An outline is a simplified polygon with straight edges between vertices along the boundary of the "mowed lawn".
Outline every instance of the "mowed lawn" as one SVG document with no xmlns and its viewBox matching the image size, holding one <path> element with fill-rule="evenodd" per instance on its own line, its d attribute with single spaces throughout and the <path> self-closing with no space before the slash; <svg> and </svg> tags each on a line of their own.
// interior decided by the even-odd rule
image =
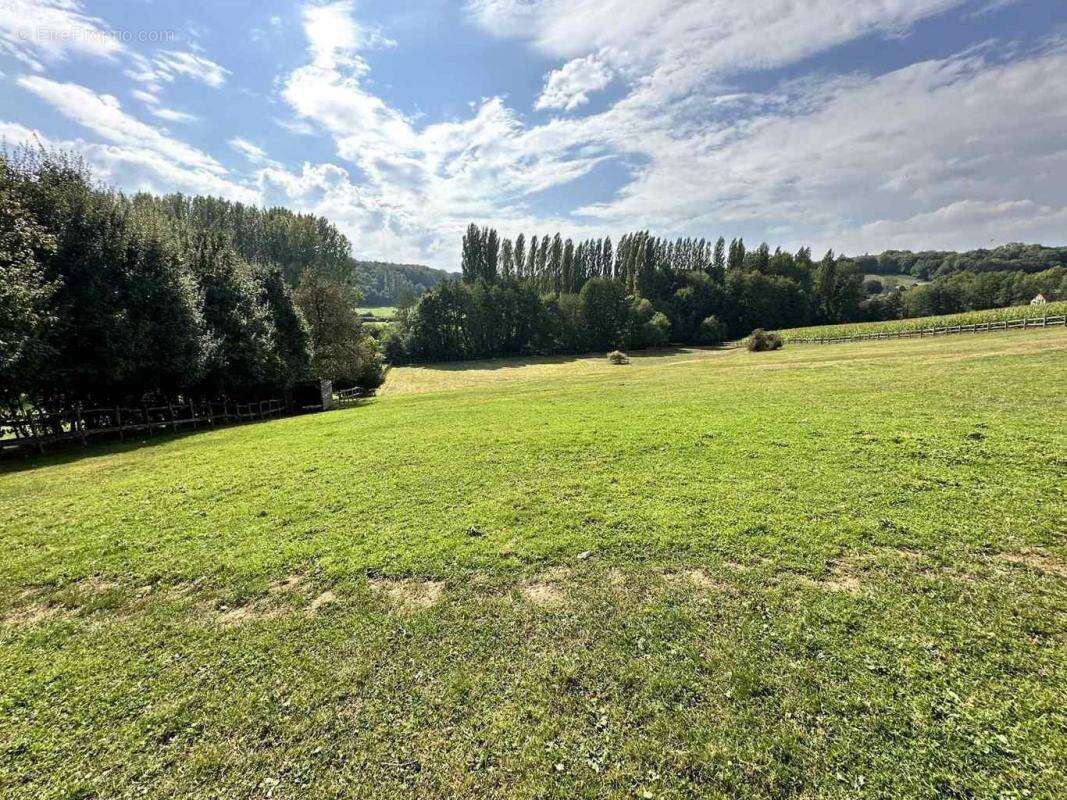
<svg viewBox="0 0 1067 800">
<path fill-rule="evenodd" d="M 393 370 L 379 397 L 355 409 L 36 458 L 0 469 L 0 798 L 865 797 L 1063 797 L 1067 774 L 1067 329 L 1049 330 L 828 346 L 789 346 L 775 353 L 680 351 L 635 356 L 630 366 L 610 366 L 603 358 L 543 359 Z"/>
</svg>

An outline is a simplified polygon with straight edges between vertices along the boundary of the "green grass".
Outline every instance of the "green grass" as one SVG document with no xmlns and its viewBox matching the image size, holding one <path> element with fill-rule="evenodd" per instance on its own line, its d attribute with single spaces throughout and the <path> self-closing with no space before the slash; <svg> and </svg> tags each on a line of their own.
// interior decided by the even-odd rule
<svg viewBox="0 0 1067 800">
<path fill-rule="evenodd" d="M 911 275 L 905 274 L 883 274 L 869 273 L 864 275 L 864 279 L 875 279 L 882 283 L 883 287 L 887 291 L 900 287 L 907 288 L 921 282 L 921 279 Z"/>
<path fill-rule="evenodd" d="M 395 315 L 397 310 L 396 307 L 386 307 L 366 307 L 357 309 L 357 313 L 362 314 L 370 314 L 376 317 L 387 318 L 391 318 Z"/>
<path fill-rule="evenodd" d="M 0 796 L 5 798 L 679 797 L 1060 797 L 1067 775 L 1067 502 L 1067 329 L 748 351 L 681 351 L 636 355 L 627 367 L 602 359 L 542 359 L 392 370 L 380 397 L 348 410 L 37 458 L 0 471 Z"/>
<path fill-rule="evenodd" d="M 1039 319 L 1045 316 L 1061 316 L 1067 313 L 1067 301 L 1060 301 L 1035 306 L 1027 305 L 942 315 L 876 322 L 813 326 L 779 330 L 784 341 L 822 337 L 841 337 L 883 333 L 901 333 L 946 326 L 967 325 L 1026 319 Z"/>
</svg>

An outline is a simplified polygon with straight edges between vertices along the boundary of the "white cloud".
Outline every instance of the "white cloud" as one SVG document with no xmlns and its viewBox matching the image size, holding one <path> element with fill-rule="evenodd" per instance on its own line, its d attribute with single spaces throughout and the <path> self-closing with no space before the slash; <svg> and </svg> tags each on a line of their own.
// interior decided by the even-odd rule
<svg viewBox="0 0 1067 800">
<path fill-rule="evenodd" d="M 160 102 L 158 96 L 148 91 L 134 89 L 130 92 L 131 96 L 147 105 L 153 106 L 158 104 Z"/>
<path fill-rule="evenodd" d="M 151 114 L 166 121 L 181 123 L 190 123 L 198 121 L 198 117 L 192 114 L 164 107 L 153 107 L 149 109 Z"/>
<path fill-rule="evenodd" d="M 612 71 L 599 61 L 595 54 L 582 58 L 577 58 L 570 61 L 561 68 L 553 71 L 547 75 L 542 93 L 536 102 L 535 107 L 537 110 L 558 108 L 570 111 L 588 102 L 588 94 L 602 89 L 608 85 L 612 78 Z"/>
<path fill-rule="evenodd" d="M 926 217 L 955 222 L 958 244 L 980 244 L 983 230 L 974 213 L 965 222 L 958 203 L 976 203 L 1003 223 L 1001 239 L 1040 229 L 1022 224 L 1021 208 L 1032 207 L 1038 220 L 1057 220 L 1056 186 L 1040 176 L 1062 176 L 1064 85 L 1053 78 L 1067 63 L 1056 47 L 1001 63 L 978 51 L 912 66 L 873 78 L 861 75 L 796 79 L 765 93 L 737 92 L 712 75 L 765 64 L 746 50 L 759 30 L 760 15 L 735 3 L 721 7 L 722 43 L 709 42 L 711 28 L 692 3 L 652 1 L 653 11 L 607 1 L 598 4 L 602 17 L 618 11 L 621 30 L 640 30 L 655 10 L 675 37 L 648 36 L 629 59 L 616 26 L 585 26 L 586 0 L 574 3 L 573 36 L 555 36 L 555 22 L 537 18 L 551 2 L 501 3 L 481 12 L 518 14 L 515 30 L 529 33 L 543 50 L 577 57 L 549 75 L 538 106 L 574 109 L 611 78 L 609 62 L 631 83 L 631 94 L 602 113 L 528 126 L 499 97 L 481 101 L 469 119 L 421 126 L 367 89 L 368 65 L 360 55 L 367 41 L 346 2 L 304 10 L 310 63 L 287 76 L 282 94 L 299 117 L 332 135 L 339 156 L 359 168 L 358 190 L 346 172 L 333 165 L 305 165 L 300 174 L 274 170 L 269 182 L 277 198 L 338 218 L 362 252 L 389 258 L 394 251 L 452 266 L 459 233 L 469 220 L 495 223 L 506 235 L 558 227 L 574 236 L 649 227 L 665 234 L 787 236 L 783 244 L 877 248 L 877 237 L 902 239 Z M 838 22 L 827 32 L 783 31 L 775 40 L 775 59 L 784 62 L 869 31 L 896 32 L 919 17 L 954 4 L 950 1 L 842 3 L 834 14 L 822 0 L 801 4 L 762 1 L 755 4 L 773 28 L 805 11 L 823 11 Z M 528 208 L 535 193 L 579 180 L 606 158 L 626 158 L 635 165 L 629 181 L 612 199 L 539 220 Z M 583 46 L 605 55 L 580 55 Z"/>
<path fill-rule="evenodd" d="M 53 106 L 62 114 L 102 139 L 104 143 L 82 140 L 49 140 L 42 133 L 30 131 L 53 146 L 82 153 L 97 168 L 104 179 L 124 188 L 166 192 L 177 190 L 223 196 L 255 203 L 256 191 L 237 180 L 213 157 L 126 113 L 116 97 L 98 94 L 78 84 L 55 82 L 39 76 L 22 76 L 16 83 Z M 27 129 L 4 122 L 10 139 L 14 142 L 28 140 Z"/>
<path fill-rule="evenodd" d="M 155 149 L 126 144 L 118 145 L 89 141 L 80 138 L 68 139 L 50 138 L 42 132 L 16 123 L 0 120 L 0 140 L 12 145 L 24 143 L 33 146 L 39 143 L 50 149 L 57 149 L 78 153 L 84 157 L 104 183 L 130 191 L 146 191 L 161 194 L 178 191 L 187 193 L 220 196 L 247 203 L 259 202 L 259 195 L 255 188 L 235 182 L 228 175 L 214 171 L 188 168 Z"/>
<path fill-rule="evenodd" d="M 37 71 L 43 71 L 45 64 L 63 60 L 72 55 L 82 55 L 100 58 L 112 58 L 122 51 L 123 47 L 117 35 L 102 21 L 85 13 L 80 3 L 69 0 L 4 0 L 0 5 L 0 52 L 13 56 Z"/>
<path fill-rule="evenodd" d="M 970 1 L 961 0 L 672 0 L 467 0 L 470 13 L 491 34 L 528 39 L 545 54 L 568 59 L 595 53 L 617 70 L 644 81 L 643 91 L 659 98 L 681 95 L 698 87 L 710 76 L 785 65 L 866 34 L 900 32 L 918 20 Z"/>
<path fill-rule="evenodd" d="M 237 152 L 243 155 L 250 161 L 256 163 L 268 161 L 267 155 L 264 149 L 241 137 L 233 137 L 228 142 L 231 147 Z"/>
<path fill-rule="evenodd" d="M 518 115 L 499 98 L 484 99 L 467 120 L 437 123 L 417 129 L 415 122 L 366 89 L 361 82 L 368 69 L 359 52 L 368 40 L 350 14 L 350 3 L 305 8 L 304 21 L 310 63 L 293 71 L 284 82 L 282 95 L 301 118 L 314 123 L 332 136 L 339 156 L 358 166 L 362 177 L 358 201 L 344 211 L 335 198 L 331 218 L 347 212 L 351 228 L 363 231 L 356 245 L 367 253 L 367 229 L 355 220 L 362 213 L 388 233 L 370 241 L 393 241 L 402 236 L 418 241 L 426 253 L 436 253 L 444 240 L 450 253 L 456 248 L 452 238 L 472 218 L 514 216 L 527 195 L 583 176 L 606 155 L 593 144 L 572 152 L 571 141 L 562 124 L 524 130 Z M 290 191 L 292 202 L 306 202 L 304 188 L 311 176 L 319 177 L 314 167 L 306 167 L 299 180 L 283 180 L 275 173 L 271 179 L 276 191 Z"/>
<path fill-rule="evenodd" d="M 184 77 L 201 83 L 212 88 L 219 88 L 225 83 L 230 71 L 211 60 L 194 52 L 167 50 L 159 53 L 150 58 L 137 54 L 131 55 L 132 66 L 125 71 L 128 77 L 144 85 L 149 93 L 158 95 L 164 84 L 172 83 L 178 77 Z"/>
<path fill-rule="evenodd" d="M 454 267 L 460 234 L 469 221 L 496 224 L 504 235 L 561 230 L 574 237 L 649 227 L 665 235 L 735 235 L 855 251 L 888 247 L 968 247 L 1011 239 L 1063 241 L 1066 213 L 1061 188 L 1067 181 L 1067 82 L 1067 46 L 1053 42 L 1030 52 L 1008 41 L 877 75 L 804 74 L 761 91 L 739 91 L 735 76 L 746 71 L 785 66 L 863 35 L 897 35 L 919 20 L 971 0 L 616 0 L 469 0 L 470 11 L 490 32 L 523 39 L 561 65 L 547 74 L 535 108 L 577 111 L 615 79 L 627 95 L 599 113 L 573 113 L 531 125 L 501 97 L 482 98 L 464 118 L 429 123 L 390 104 L 373 90 L 367 51 L 396 45 L 379 30 L 358 24 L 351 0 L 304 6 L 307 61 L 278 80 L 286 110 L 271 109 L 268 117 L 292 132 L 331 137 L 339 163 L 280 165 L 248 137 L 232 136 L 228 145 L 247 159 L 245 176 L 228 171 L 214 157 L 127 113 L 115 97 L 33 75 L 15 81 L 104 142 L 68 141 L 109 179 L 128 187 L 205 192 L 325 214 L 351 236 L 358 254 Z M 130 93 L 154 116 L 173 122 L 192 122 L 191 116 L 162 105 L 160 91 L 181 77 L 220 88 L 231 77 L 226 69 L 192 49 L 146 55 L 113 50 L 88 53 L 97 57 L 121 57 L 139 86 Z M 605 160 L 615 160 L 625 182 L 612 196 L 567 213 L 535 213 L 541 191 L 565 198 L 568 183 L 589 196 L 579 182 Z M 36 67 L 81 52 L 75 48 L 10 50 L 14 28 L 0 10 L 0 45 Z M 85 17 L 80 5 L 66 0 L 33 4 Z"/>
<path fill-rule="evenodd" d="M 977 54 L 916 64 L 876 78 L 806 84 L 765 112 L 678 138 L 631 127 L 631 142 L 619 137 L 617 146 L 639 148 L 646 141 L 649 164 L 615 199 L 582 210 L 609 223 L 640 220 L 659 229 L 744 229 L 762 231 L 774 226 L 795 230 L 798 240 L 813 239 L 815 244 L 881 249 L 878 237 L 894 219 L 921 219 L 924 214 L 972 200 L 1004 214 L 1000 239 L 1019 238 L 1018 214 L 1007 214 L 1021 202 L 1055 210 L 1063 203 L 1059 188 L 1067 178 L 1067 143 L 1061 135 L 1067 120 L 1067 86 L 1054 77 L 1067 71 L 1067 52 L 1055 49 L 1008 63 L 997 63 Z M 973 225 L 944 233 L 962 245 L 985 243 Z M 884 220 L 886 224 L 867 227 L 871 220 Z M 921 237 L 910 246 L 927 246 Z"/>
<path fill-rule="evenodd" d="M 1067 223 L 1067 205 L 1047 205 L 1028 200 L 962 200 L 900 220 L 882 219 L 864 224 L 857 229 L 840 234 L 838 245 L 853 253 L 886 249 L 915 249 L 919 242 L 924 249 L 969 249 L 979 247 L 990 247 L 1010 241 L 1063 243 Z"/>
</svg>

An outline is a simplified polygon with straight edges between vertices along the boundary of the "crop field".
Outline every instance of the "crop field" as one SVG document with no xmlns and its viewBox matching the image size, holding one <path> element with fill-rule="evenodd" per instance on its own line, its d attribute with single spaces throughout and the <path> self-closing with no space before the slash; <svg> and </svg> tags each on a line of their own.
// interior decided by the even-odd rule
<svg viewBox="0 0 1067 800">
<path fill-rule="evenodd" d="M 784 341 L 822 337 L 841 337 L 883 333 L 901 333 L 946 326 L 968 325 L 1024 319 L 1038 319 L 1067 314 L 1067 301 L 1059 301 L 1035 306 L 1027 305 L 952 314 L 875 322 L 813 326 L 779 330 Z"/>
<path fill-rule="evenodd" d="M 573 798 L 810 798 L 1063 797 L 1067 762 L 1067 328 L 784 349 L 774 352 L 679 350 L 637 355 L 624 367 L 598 357 L 517 360 L 394 369 L 378 398 L 342 411 L 54 454 L 0 467 L 0 798 Z"/>
</svg>

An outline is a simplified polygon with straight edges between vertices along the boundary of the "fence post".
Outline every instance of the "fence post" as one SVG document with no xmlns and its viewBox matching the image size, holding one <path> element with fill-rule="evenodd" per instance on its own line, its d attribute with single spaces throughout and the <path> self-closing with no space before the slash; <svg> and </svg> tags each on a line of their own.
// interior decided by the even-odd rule
<svg viewBox="0 0 1067 800">
<path fill-rule="evenodd" d="M 78 436 L 83 446 L 87 445 L 87 439 L 84 427 L 84 420 L 82 416 L 83 407 L 80 402 L 75 408 L 74 414 L 72 418 L 72 424 L 74 431 Z"/>
</svg>

